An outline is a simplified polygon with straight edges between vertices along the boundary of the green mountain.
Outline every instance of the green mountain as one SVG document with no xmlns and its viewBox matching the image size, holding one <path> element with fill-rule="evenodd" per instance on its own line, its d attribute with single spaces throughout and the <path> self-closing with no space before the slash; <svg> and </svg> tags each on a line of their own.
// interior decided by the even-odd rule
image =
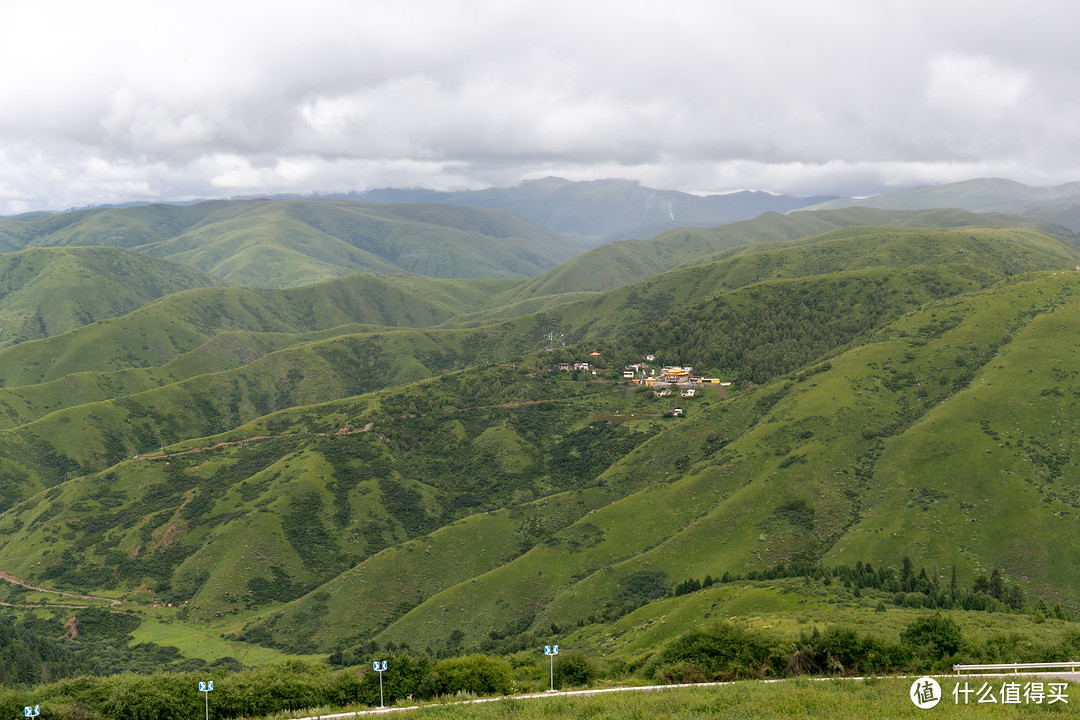
<svg viewBox="0 0 1080 720">
<path fill-rule="evenodd" d="M 1005 216 L 988 216 L 960 210 L 895 211 L 869 208 L 854 208 L 834 211 L 794 212 L 786 215 L 766 213 L 754 219 L 711 228 L 682 228 L 661 234 L 647 240 L 628 240 L 610 243 L 584 253 L 554 269 L 511 288 L 500 299 L 504 304 L 527 298 L 586 291 L 600 292 L 641 281 L 658 273 L 737 247 L 756 246 L 761 243 L 789 241 L 825 233 L 834 229 L 857 226 L 890 226 L 924 228 L 964 227 L 969 226 L 1028 227 L 1052 234 L 1075 246 L 1078 239 L 1063 228 L 1051 228 L 1035 220 Z"/>
<path fill-rule="evenodd" d="M 1076 250 L 1028 228 L 850 228 L 732 249 L 623 287 L 469 328 L 520 280 L 459 281 L 362 274 L 293 290 L 195 289 L 169 295 L 127 315 L 0 351 L 7 384 L 0 397 L 6 427 L 0 434 L 0 569 L 42 587 L 123 597 L 131 613 L 170 601 L 169 619 L 295 652 L 323 652 L 371 640 L 451 651 L 557 626 L 603 638 L 624 616 L 690 578 L 750 572 L 792 562 L 897 565 L 906 555 L 929 567 L 955 567 L 963 584 L 996 567 L 1031 596 L 1076 607 L 1076 489 L 1073 333 L 1080 295 Z M 662 397 L 622 379 L 622 367 L 646 354 L 735 382 L 726 391 L 706 388 L 695 398 Z M 599 374 L 558 372 L 555 362 L 581 359 L 600 351 Z M 1028 546 L 1031 532 L 1055 537 L 1061 555 Z"/>
<path fill-rule="evenodd" d="M 1075 520 L 1080 501 L 1075 454 L 1067 429 L 1080 421 L 1072 397 L 1070 319 L 1078 317 L 1079 276 L 1048 273 L 928 305 L 874 334 L 871 340 L 789 377 L 736 396 L 687 406 L 687 419 L 664 427 L 586 484 L 537 508 L 532 505 L 473 516 L 420 539 L 388 549 L 247 629 L 245 637 L 288 647 L 329 647 L 348 638 L 445 647 L 458 631 L 466 643 L 554 626 L 601 625 L 683 580 L 765 568 L 789 561 L 892 564 L 909 555 L 929 567 L 956 568 L 963 583 L 996 567 L 1037 597 L 1076 606 L 1077 569 L 1069 560 L 1080 542 Z M 656 417 L 624 395 L 614 403 L 631 418 L 610 427 L 650 428 Z M 556 514 L 538 517 L 540 542 L 528 543 L 529 522 L 537 511 Z M 527 425 L 504 421 L 486 426 L 512 428 L 514 442 Z M 1053 549 L 1025 539 L 1053 536 Z M 598 413 L 573 426 L 597 428 Z M 469 552 L 479 566 L 456 559 Z"/>
<path fill-rule="evenodd" d="M 123 315 L 165 295 L 193 288 L 221 285 L 221 281 L 213 276 L 185 266 L 128 252 L 115 248 L 81 247 L 58 249 L 34 249 L 0 255 L 0 347 L 60 334 L 102 319 Z"/>
<path fill-rule="evenodd" d="M 285 200 L 214 201 L 185 206 L 150 205 L 0 219 L 0 236 L 12 248 L 98 245 L 120 247 L 198 268 L 231 282 L 261 287 L 294 287 L 356 272 L 407 273 L 447 278 L 531 277 L 572 257 L 583 249 L 580 245 L 511 212 L 443 205 L 383 205 L 343 200 Z"/>
<path fill-rule="evenodd" d="M 265 413 L 384 388 L 467 366 L 478 357 L 508 357 L 540 350 L 555 334 L 562 343 L 626 336 L 647 347 L 670 346 L 672 335 L 695 323 L 693 348 L 682 342 L 684 360 L 717 368 L 736 378 L 761 381 L 779 364 L 789 369 L 851 339 L 853 334 L 929 299 L 970 290 L 1017 272 L 1072 265 L 1076 256 L 1052 239 L 1030 231 L 977 228 L 939 231 L 856 228 L 749 252 L 726 260 L 665 273 L 640 284 L 486 327 L 395 332 L 339 323 L 350 319 L 395 320 L 374 312 L 362 292 L 382 296 L 395 278 L 364 276 L 289 291 L 215 290 L 178 294 L 122 318 L 39 343 L 32 343 L 0 353 L 7 366 L 22 369 L 0 393 L 0 427 L 16 428 L 18 455 L 37 468 L 45 483 L 57 481 L 56 471 L 86 473 L 164 444 L 226 430 Z M 751 328 L 763 324 L 758 312 L 792 304 L 816 316 L 817 337 L 802 339 L 784 323 L 784 360 L 771 348 L 778 338 Z M 475 284 L 407 278 L 411 282 L 452 289 L 479 305 L 486 282 Z M 835 307 L 816 308 L 814 298 L 824 290 L 830 298 L 846 295 L 854 310 L 834 324 Z M 169 354 L 124 355 L 124 339 L 134 332 Z M 329 327 L 318 332 L 292 333 L 288 324 L 317 326 L 315 314 Z M 880 268 L 898 268 L 888 281 L 889 294 L 881 290 Z M 404 297 L 388 306 L 403 311 L 416 297 Z M 88 371 L 67 375 L 65 370 L 78 359 Z M 813 283 L 767 283 L 797 279 L 798 269 Z M 177 337 L 187 337 L 189 350 L 178 345 Z M 351 305 L 335 299 L 350 292 Z M 910 268 L 913 259 L 923 260 L 924 267 Z M 33 440 L 63 436 L 63 441 Z"/>
<path fill-rule="evenodd" d="M 171 294 L 122 317 L 108 319 L 65 334 L 0 350 L 1 386 L 10 387 L 51 382 L 76 372 L 107 372 L 135 368 L 160 367 L 203 345 L 219 334 L 231 332 L 304 334 L 356 323 L 381 326 L 421 327 L 440 323 L 459 313 L 485 307 L 491 296 L 511 284 L 503 280 L 438 280 L 405 276 L 379 276 L 358 274 L 316 285 L 284 290 L 265 290 L 250 288 L 213 288 L 199 289 Z M 248 362 L 258 355 L 258 344 L 238 348 L 231 343 L 211 349 L 228 363 Z M 282 347 L 281 342 L 270 337 L 271 347 Z"/>
</svg>

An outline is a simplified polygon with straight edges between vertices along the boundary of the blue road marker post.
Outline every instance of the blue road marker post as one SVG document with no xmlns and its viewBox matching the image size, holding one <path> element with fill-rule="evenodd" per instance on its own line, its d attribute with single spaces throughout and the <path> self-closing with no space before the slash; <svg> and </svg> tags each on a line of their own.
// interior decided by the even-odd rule
<svg viewBox="0 0 1080 720">
<path fill-rule="evenodd" d="M 29 718 L 36 718 L 40 713 L 40 705 L 35 705 L 33 706 L 24 706 L 24 717 Z"/>
<path fill-rule="evenodd" d="M 208 693 L 214 689 L 213 680 L 199 683 L 199 691 L 204 693 L 204 707 L 206 720 L 208 720 Z"/>
<path fill-rule="evenodd" d="M 553 662 L 554 656 L 558 654 L 559 648 L 557 644 L 553 646 L 544 646 L 544 653 L 549 656 L 550 662 L 550 677 L 551 679 L 550 692 L 554 692 L 553 679 Z"/>
<path fill-rule="evenodd" d="M 379 673 L 380 689 L 380 708 L 384 708 L 383 683 L 383 678 L 382 673 L 387 670 L 387 661 L 373 661 L 373 669 Z"/>
</svg>

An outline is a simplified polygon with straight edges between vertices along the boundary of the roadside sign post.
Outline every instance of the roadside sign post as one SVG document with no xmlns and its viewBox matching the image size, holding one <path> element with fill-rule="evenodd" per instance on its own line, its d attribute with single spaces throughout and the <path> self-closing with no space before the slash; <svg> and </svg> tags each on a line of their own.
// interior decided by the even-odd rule
<svg viewBox="0 0 1080 720">
<path fill-rule="evenodd" d="M 199 691 L 204 693 L 204 704 L 206 720 L 209 718 L 208 711 L 208 693 L 213 690 L 213 680 L 199 683 Z"/>
<path fill-rule="evenodd" d="M 380 708 L 384 708 L 383 685 L 383 678 L 382 673 L 387 670 L 387 661 L 373 661 L 373 669 L 379 673 L 380 691 Z"/>
<path fill-rule="evenodd" d="M 24 706 L 24 717 L 29 718 L 36 718 L 40 713 L 40 706 L 36 705 L 32 706 Z"/>
<path fill-rule="evenodd" d="M 555 655 L 557 655 L 559 650 L 558 645 L 546 646 L 544 648 L 545 655 L 549 656 L 550 675 L 551 681 L 550 688 L 550 692 L 554 692 L 553 677 L 553 660 Z"/>
</svg>

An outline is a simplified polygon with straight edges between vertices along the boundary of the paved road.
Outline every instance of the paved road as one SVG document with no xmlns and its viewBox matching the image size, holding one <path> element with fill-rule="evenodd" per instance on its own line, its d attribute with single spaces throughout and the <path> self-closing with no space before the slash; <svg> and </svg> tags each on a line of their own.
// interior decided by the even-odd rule
<svg viewBox="0 0 1080 720">
<path fill-rule="evenodd" d="M 525 700 L 567 696 L 587 697 L 616 692 L 658 692 L 682 688 L 692 688 L 715 687 L 733 684 L 732 682 L 711 682 L 703 683 L 618 687 L 583 690 L 546 692 L 485 698 L 447 703 L 447 705 L 464 705 L 513 700 Z M 1023 673 L 1005 673 L 995 674 L 985 673 L 961 675 L 951 674 L 931 676 L 943 682 L 953 679 L 1019 678 L 1032 677 L 1049 680 L 1065 680 L 1075 683 L 1080 683 L 1080 673 L 1045 672 L 1047 673 L 1027 672 Z M 384 714 L 405 712 L 431 706 L 414 705 L 410 706 L 390 707 L 305 717 L 297 720 L 338 720 Z M 814 681 L 830 681 L 834 680 L 865 681 L 867 677 L 841 677 L 809 678 Z M 765 684 L 789 682 L 795 678 L 781 678 L 758 681 Z M 897 679 L 914 679 L 919 676 L 886 676 Z"/>
</svg>

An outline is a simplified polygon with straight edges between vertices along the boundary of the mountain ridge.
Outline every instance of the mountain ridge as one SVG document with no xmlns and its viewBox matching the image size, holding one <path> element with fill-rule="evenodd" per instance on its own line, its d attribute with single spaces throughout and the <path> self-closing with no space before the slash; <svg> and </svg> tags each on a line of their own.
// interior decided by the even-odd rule
<svg viewBox="0 0 1080 720">
<path fill-rule="evenodd" d="M 14 250 L 38 247 L 97 245 L 119 247 L 196 267 L 229 282 L 264 287 L 292 287 L 359 271 L 382 273 L 409 273 L 439 277 L 529 277 L 559 264 L 584 249 L 578 243 L 508 211 L 438 205 L 390 205 L 341 200 L 265 200 L 209 201 L 186 206 L 152 205 L 78 211 L 25 218 L 0 218 L 0 236 Z"/>
<path fill-rule="evenodd" d="M 347 196 L 384 202 L 408 202 L 427 201 L 512 210 L 558 232 L 581 239 L 591 246 L 636 237 L 648 237 L 675 227 L 690 226 L 713 226 L 751 218 L 767 211 L 784 212 L 822 202 L 822 197 L 803 198 L 760 191 L 738 191 L 726 194 L 696 195 L 675 190 L 660 190 L 643 186 L 638 181 L 618 179 L 571 181 L 557 176 L 522 181 L 516 186 L 467 191 L 413 190 L 384 188 Z"/>
</svg>

